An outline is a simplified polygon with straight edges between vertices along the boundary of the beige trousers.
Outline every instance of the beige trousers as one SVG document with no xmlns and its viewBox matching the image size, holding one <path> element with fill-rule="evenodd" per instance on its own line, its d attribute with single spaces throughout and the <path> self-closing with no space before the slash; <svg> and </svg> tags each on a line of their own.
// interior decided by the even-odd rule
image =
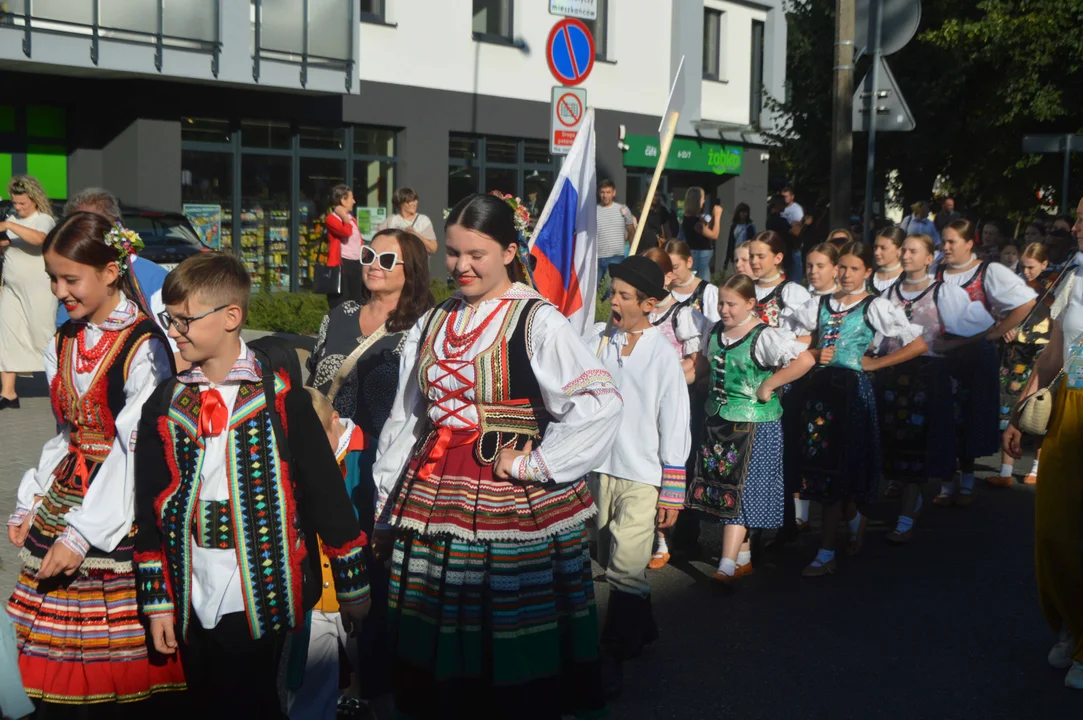
<svg viewBox="0 0 1083 720">
<path fill-rule="evenodd" d="M 659 488 L 644 483 L 613 477 L 599 472 L 591 476 L 589 486 L 600 511 L 595 519 L 597 526 L 597 561 L 604 567 L 607 581 L 614 590 L 645 597 L 650 593 L 646 570 L 652 554 L 655 531 Z"/>
</svg>

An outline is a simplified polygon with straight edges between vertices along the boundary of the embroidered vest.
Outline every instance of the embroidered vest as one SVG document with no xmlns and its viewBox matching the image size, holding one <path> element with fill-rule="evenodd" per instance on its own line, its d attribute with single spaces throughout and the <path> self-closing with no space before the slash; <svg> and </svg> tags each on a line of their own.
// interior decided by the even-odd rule
<svg viewBox="0 0 1083 720">
<path fill-rule="evenodd" d="M 786 306 L 782 294 L 783 288 L 792 281 L 787 280 L 783 280 L 780 284 L 774 287 L 771 292 L 761 300 L 758 299 L 755 311 L 760 320 L 767 325 L 774 328 L 779 327 L 781 315 Z"/>
<path fill-rule="evenodd" d="M 676 330 L 678 319 L 678 315 L 681 308 L 686 307 L 683 303 L 676 302 L 662 314 L 657 317 L 652 317 L 651 322 L 653 326 L 658 327 L 661 333 L 674 348 L 679 359 L 683 360 L 684 356 L 682 343 L 678 338 L 676 334 Z M 702 283 L 700 287 L 704 287 Z"/>
<path fill-rule="evenodd" d="M 940 289 L 944 284 L 935 280 L 914 299 L 906 299 L 902 294 L 901 283 L 895 285 L 889 290 L 887 297 L 894 305 L 903 309 L 908 320 L 922 328 L 922 337 L 931 349 L 934 341 L 944 334 L 945 328 L 938 306 Z M 884 353 L 889 354 L 903 348 L 903 343 L 897 338 L 886 338 L 884 345 Z"/>
<path fill-rule="evenodd" d="M 761 325 L 751 330 L 739 341 L 727 347 L 722 342 L 723 325 L 720 321 L 712 328 L 709 349 L 709 361 L 711 369 L 710 388 L 706 408 L 708 413 L 732 422 L 765 422 L 779 419 L 782 414 L 782 406 L 776 394 L 766 403 L 759 402 L 756 393 L 762 382 L 774 373 L 774 369 L 762 366 L 755 358 L 755 348 L 766 326 Z"/>
<path fill-rule="evenodd" d="M 135 349 L 152 335 L 161 335 L 156 324 L 146 316 L 118 332 L 98 366 L 90 385 L 83 395 L 79 395 L 74 382 L 78 325 L 70 321 L 59 330 L 56 337 L 58 366 L 51 388 L 51 397 L 55 415 L 71 425 L 71 447 L 81 452 L 87 462 L 100 463 L 109 455 L 116 435 L 115 418 L 124 407 L 127 401 L 124 388 Z M 107 342 L 107 335 L 98 341 Z"/>
<path fill-rule="evenodd" d="M 867 313 L 873 298 L 868 297 L 839 312 L 832 311 L 830 307 L 831 296 L 823 296 L 820 303 L 816 343 L 816 347 L 820 349 L 835 347 L 835 353 L 828 365 L 830 367 L 839 367 L 862 372 L 862 358 L 873 340 L 875 332 L 867 320 Z"/>
<path fill-rule="evenodd" d="M 457 395 L 460 391 L 450 391 L 442 382 L 450 376 L 461 373 L 465 366 L 473 366 L 472 400 L 458 396 L 459 403 L 474 403 L 478 416 L 475 456 L 480 464 L 492 465 L 501 449 L 519 441 L 518 436 L 534 438 L 543 434 L 550 420 L 541 397 L 541 392 L 530 364 L 532 353 L 529 343 L 534 315 L 544 302 L 537 298 L 509 299 L 511 307 L 506 311 L 495 341 L 468 361 L 452 361 L 439 358 L 434 347 L 440 326 L 445 324 L 457 300 L 451 299 L 435 309 L 428 325 L 428 331 L 420 346 L 418 368 L 418 381 L 424 397 L 443 396 L 434 403 L 439 407 L 442 401 Z M 455 416 L 462 420 L 461 409 L 457 412 L 445 409 L 445 418 Z"/>
<path fill-rule="evenodd" d="M 966 283 L 961 286 L 964 290 L 966 290 L 972 301 L 980 302 L 993 317 L 996 317 L 988 299 L 985 284 L 986 271 L 989 265 L 989 261 L 982 261 L 977 267 L 972 276 Z M 942 264 L 937 270 L 936 277 L 937 281 L 945 281 L 945 268 Z"/>
<path fill-rule="evenodd" d="M 271 419 L 275 407 L 268 408 L 262 384 L 249 382 L 241 383 L 228 428 L 229 504 L 203 502 L 198 499 L 205 444 L 199 433 L 200 392 L 197 387 L 178 383 L 174 389 L 168 413 L 161 421 L 168 430 L 166 452 L 174 478 L 166 492 L 156 500 L 167 558 L 175 584 L 177 616 L 185 636 L 191 616 L 190 591 L 191 546 L 193 538 L 200 545 L 236 548 L 247 615 L 253 638 L 295 627 L 304 620 L 302 580 L 307 551 L 296 508 L 294 491 L 286 465 L 282 460 Z M 289 389 L 287 381 L 275 376 L 275 396 L 281 399 Z"/>
</svg>

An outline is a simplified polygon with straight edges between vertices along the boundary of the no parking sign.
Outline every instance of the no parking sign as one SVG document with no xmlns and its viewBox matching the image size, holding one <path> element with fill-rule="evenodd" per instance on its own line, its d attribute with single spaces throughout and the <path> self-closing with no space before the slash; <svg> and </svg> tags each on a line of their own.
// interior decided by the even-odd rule
<svg viewBox="0 0 1083 720">
<path fill-rule="evenodd" d="M 552 88 L 551 115 L 551 128 L 550 133 L 552 154 L 567 154 L 571 149 L 584 118 L 586 106 L 586 90 L 557 86 Z"/>
<path fill-rule="evenodd" d="M 555 24 L 550 33 L 546 46 L 547 61 L 552 74 L 562 85 L 573 86 L 578 85 L 587 79 L 594 65 L 595 55 L 594 40 L 588 27 L 580 20 L 573 18 L 564 18 Z"/>
</svg>

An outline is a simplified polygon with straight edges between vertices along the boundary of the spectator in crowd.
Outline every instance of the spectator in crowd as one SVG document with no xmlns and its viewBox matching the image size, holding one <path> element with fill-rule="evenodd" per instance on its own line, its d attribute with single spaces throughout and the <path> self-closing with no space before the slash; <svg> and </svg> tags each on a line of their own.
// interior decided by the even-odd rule
<svg viewBox="0 0 1083 720">
<path fill-rule="evenodd" d="M 665 199 L 661 194 L 656 192 L 651 203 L 651 208 L 644 222 L 644 226 L 637 252 L 641 252 L 651 247 L 660 247 L 670 240 L 678 238 L 680 230 L 680 225 L 677 217 L 666 204 Z M 645 194 L 639 205 L 637 216 L 642 216 L 643 209 L 646 202 Z"/>
<path fill-rule="evenodd" d="M 782 199 L 785 203 L 785 207 L 782 211 L 782 216 L 790 225 L 788 233 L 782 235 L 786 242 L 789 255 L 788 265 L 783 266 L 787 269 L 789 279 L 798 282 L 802 282 L 804 267 L 801 240 L 801 235 L 805 227 L 812 223 L 812 218 L 806 215 L 802 206 L 796 202 L 794 190 L 788 185 L 781 190 Z"/>
<path fill-rule="evenodd" d="M 900 222 L 900 227 L 907 235 L 926 234 L 933 238 L 935 245 L 939 246 L 941 242 L 940 233 L 936 225 L 929 217 L 929 206 L 927 202 L 922 201 L 912 204 L 912 213 Z"/>
<path fill-rule="evenodd" d="M 1034 220 L 1027 225 L 1024 231 L 1023 247 L 1026 247 L 1034 243 L 1045 244 L 1046 234 L 1045 224 L 1039 220 Z"/>
<path fill-rule="evenodd" d="M 336 295 L 328 295 L 329 305 L 333 308 L 347 300 L 360 301 L 363 287 L 361 270 L 360 255 L 364 241 L 353 212 L 355 201 L 352 189 L 343 183 L 332 188 L 331 208 L 325 220 L 329 243 L 328 266 L 341 265 L 341 281 L 340 292 Z"/>
<path fill-rule="evenodd" d="M 419 196 L 416 191 L 408 187 L 396 189 L 392 199 L 395 212 L 389 219 L 378 225 L 377 231 L 388 229 L 403 230 L 419 237 L 429 255 L 437 252 L 438 246 L 433 225 L 429 217 L 418 212 L 419 202 Z"/>
<path fill-rule="evenodd" d="M 685 241 L 692 253 L 693 259 L 693 271 L 696 277 L 707 282 L 711 282 L 711 259 L 714 252 L 714 246 L 720 235 L 723 207 L 719 204 L 715 204 L 708 213 L 706 206 L 706 194 L 702 187 L 692 187 L 687 190 L 684 203 L 684 214 L 681 230 Z"/>
<path fill-rule="evenodd" d="M 1071 217 L 1064 215 L 1055 218 L 1053 222 L 1053 230 L 1061 230 L 1069 233 L 1072 233 L 1074 223 Z"/>
<path fill-rule="evenodd" d="M 731 224 L 725 257 L 725 263 L 735 262 L 735 248 L 753 239 L 757 234 L 757 230 L 750 217 L 750 206 L 746 203 L 739 203 L 736 207 Z"/>
<path fill-rule="evenodd" d="M 615 185 L 610 179 L 603 179 L 599 186 L 599 203 L 597 207 L 597 230 L 598 280 L 600 284 L 610 265 L 621 262 L 625 256 L 627 244 L 633 237 L 635 227 L 631 212 L 625 205 L 615 202 L 616 190 Z"/>
<path fill-rule="evenodd" d="M 1066 265 L 1076 250 L 1076 245 L 1071 232 L 1060 229 L 1055 229 L 1046 236 L 1045 241 L 1050 263 L 1049 271 L 1058 271 L 1064 269 Z"/>
<path fill-rule="evenodd" d="M 942 201 L 940 210 L 935 217 L 935 227 L 938 233 L 942 232 L 944 227 L 954 221 L 962 218 L 962 215 L 955 210 L 955 199 L 949 195 Z"/>
<path fill-rule="evenodd" d="M 1004 230 L 1002 225 L 997 219 L 989 219 L 984 222 L 979 239 L 980 247 L 976 247 L 975 252 L 980 256 L 995 261 L 999 259 L 1000 248 L 1007 238 L 1007 234 Z"/>
<path fill-rule="evenodd" d="M 30 176 L 15 176 L 8 182 L 7 190 L 13 206 L 13 214 L 0 222 L 0 250 L 3 254 L 4 280 L 0 293 L 0 409 L 16 409 L 21 406 L 15 387 L 16 374 L 44 371 L 44 353 L 54 333 L 57 301 L 52 292 L 49 278 L 46 274 L 42 248 L 46 237 L 56 224 L 50 202 L 38 181 Z"/>
<path fill-rule="evenodd" d="M 786 247 L 787 257 L 779 267 L 789 280 L 799 283 L 803 272 L 803 268 L 795 268 L 795 264 L 800 264 L 799 236 L 804 226 L 800 222 L 795 225 L 784 216 L 787 206 L 783 196 L 773 196 L 770 200 L 768 206 L 769 215 L 766 224 L 766 230 L 775 232 L 784 239 Z"/>
</svg>

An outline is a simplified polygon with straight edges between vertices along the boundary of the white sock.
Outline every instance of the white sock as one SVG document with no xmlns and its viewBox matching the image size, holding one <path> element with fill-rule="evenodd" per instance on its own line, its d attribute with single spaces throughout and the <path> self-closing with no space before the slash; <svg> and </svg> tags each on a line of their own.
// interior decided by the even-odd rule
<svg viewBox="0 0 1083 720">
<path fill-rule="evenodd" d="M 822 548 L 818 550 L 815 561 L 821 565 L 825 565 L 834 559 L 835 555 L 835 551 L 823 549 Z"/>
<path fill-rule="evenodd" d="M 973 487 L 975 478 L 974 479 L 974 475 L 971 471 L 970 473 L 962 473 L 960 480 L 960 487 L 964 490 L 971 491 Z"/>
<path fill-rule="evenodd" d="M 657 534 L 656 537 L 656 553 L 668 553 L 668 548 L 665 535 L 663 534 Z"/>
<path fill-rule="evenodd" d="M 805 500 L 798 498 L 794 498 L 796 520 L 802 523 L 807 523 L 809 520 L 810 500 Z"/>
<path fill-rule="evenodd" d="M 950 496 L 954 495 L 955 487 L 954 480 L 948 480 L 942 481 L 941 494 L 943 495 Z"/>
<path fill-rule="evenodd" d="M 913 512 L 916 513 L 920 510 L 923 504 L 923 497 L 919 494 L 916 501 L 915 507 Z"/>
<path fill-rule="evenodd" d="M 1013 464 L 1002 463 L 1000 470 L 1000 477 L 1012 477 L 1013 469 Z"/>
<path fill-rule="evenodd" d="M 849 527 L 851 535 L 855 535 L 858 533 L 860 526 L 860 522 L 862 517 L 860 512 L 857 512 L 854 518 L 848 522 Z"/>
<path fill-rule="evenodd" d="M 1031 474 L 1036 474 L 1038 473 L 1039 465 L 1039 460 L 1036 458 L 1033 462 L 1033 464 L 1031 470 Z"/>
<path fill-rule="evenodd" d="M 736 562 L 737 566 L 743 566 L 749 564 L 751 561 L 751 555 L 750 551 L 740 551 L 737 558 Z"/>
<path fill-rule="evenodd" d="M 913 518 L 903 515 L 898 516 L 896 531 L 898 533 L 904 533 L 912 528 L 914 524 Z"/>
<path fill-rule="evenodd" d="M 732 577 L 735 573 L 737 564 L 734 560 L 727 558 L 721 558 L 718 568 L 718 572 Z"/>
</svg>

